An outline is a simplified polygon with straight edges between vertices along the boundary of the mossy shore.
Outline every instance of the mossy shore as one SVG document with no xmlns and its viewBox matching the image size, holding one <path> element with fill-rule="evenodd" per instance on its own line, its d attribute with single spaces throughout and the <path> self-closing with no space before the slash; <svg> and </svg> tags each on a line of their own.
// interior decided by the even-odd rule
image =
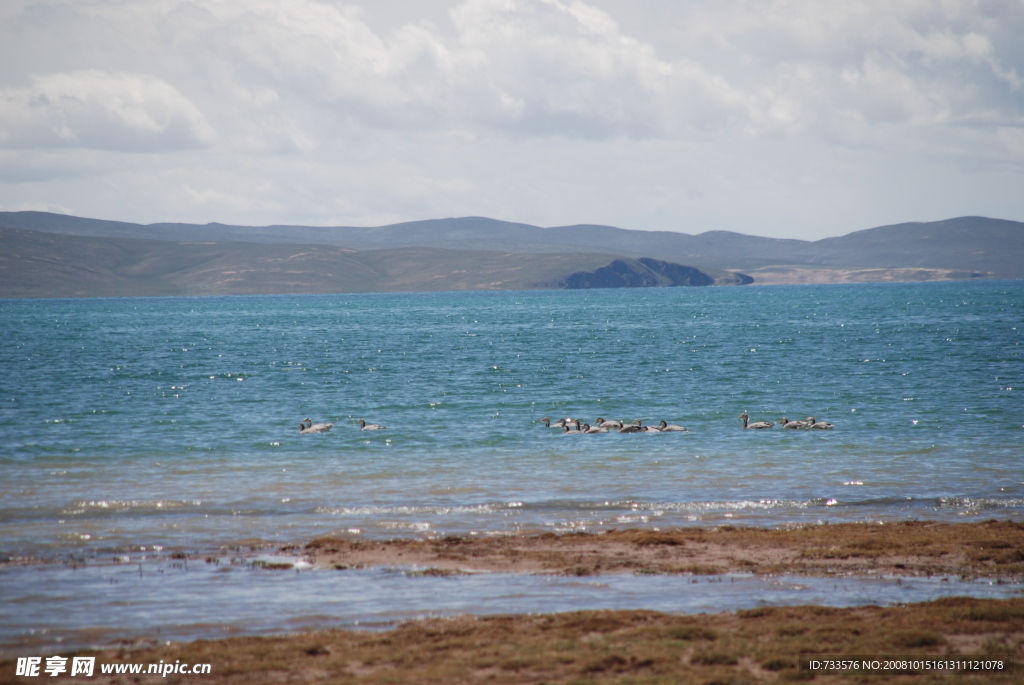
<svg viewBox="0 0 1024 685">
<path fill-rule="evenodd" d="M 273 637 L 246 637 L 175 644 L 142 641 L 94 653 L 98 664 L 211 663 L 210 675 L 100 675 L 87 679 L 97 683 L 201 682 L 246 685 L 301 682 L 364 683 L 757 683 L 801 681 L 825 683 L 1024 683 L 1024 597 L 992 601 L 956 597 L 905 606 L 837 608 L 816 606 L 776 607 L 702 615 L 677 615 L 646 611 L 596 611 L 498 616 L 464 616 L 408 622 L 385 632 L 334 630 Z M 1024 523 L 989 521 L 958 524 L 916 522 L 824 525 L 785 529 L 740 528 L 611 531 L 597 535 L 478 537 L 377 541 L 328 536 L 281 549 L 292 554 L 299 552 L 330 573 L 374 565 L 413 565 L 444 576 L 479 570 L 567 575 L 749 572 L 771 574 L 870 576 L 875 575 L 944 575 L 1021 582 L 1024 577 Z M 814 655 L 837 657 L 966 657 L 1002 660 L 1013 667 L 1000 671 L 852 671 L 844 673 L 811 671 L 800 660 Z M 16 677 L 14 661 L 0 662 L 0 682 L 35 683 L 40 677 Z M 48 682 L 80 682 L 83 677 L 45 677 Z"/>
<path fill-rule="evenodd" d="M 380 566 L 417 565 L 444 576 L 477 571 L 532 573 L 585 576 L 615 573 L 712 575 L 726 573 L 806 575 L 851 575 L 942 576 L 1024 579 L 1024 522 L 994 521 L 955 524 L 912 521 L 881 524 L 851 523 L 778 529 L 724 526 L 712 529 L 684 528 L 665 530 L 635 529 L 586 534 L 485 537 L 471 536 L 373 541 L 355 537 L 320 537 L 303 546 L 287 547 L 285 551 L 305 554 L 320 567 L 341 569 Z"/>
<path fill-rule="evenodd" d="M 827 683 L 1020 683 L 1024 664 L 1024 599 L 990 600 L 951 598 L 927 603 L 888 608 L 868 607 L 841 609 L 814 606 L 771 608 L 707 615 L 670 615 L 647 611 L 589 611 L 557 614 L 480 617 L 469 616 L 408 622 L 389 632 L 327 631 L 268 638 L 238 638 L 99 652 L 97 663 L 210 663 L 210 675 L 184 676 L 94 676 L 89 683 L 160 683 L 191 682 L 249 685 L 292 682 L 465 684 L 560 683 L 760 683 L 803 681 Z M 1015 663 L 1013 669 L 1000 672 L 862 671 L 846 674 L 814 672 L 801 665 L 801 656 L 918 657 L 959 655 Z M 15 678 L 13 662 L 0 663 L 0 678 L 9 677 L 11 682 L 37 682 L 40 678 Z M 46 678 L 47 682 L 79 682 L 82 677 Z"/>
</svg>

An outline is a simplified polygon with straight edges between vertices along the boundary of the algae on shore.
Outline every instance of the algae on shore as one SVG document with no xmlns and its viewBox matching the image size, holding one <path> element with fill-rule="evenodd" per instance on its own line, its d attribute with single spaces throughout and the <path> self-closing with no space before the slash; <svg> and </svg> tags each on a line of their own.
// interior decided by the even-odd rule
<svg viewBox="0 0 1024 685">
<path fill-rule="evenodd" d="M 949 598 L 927 603 L 895 607 L 826 608 L 817 606 L 767 607 L 731 613 L 674 616 L 650 611 L 588 611 L 556 614 L 476 617 L 472 616 L 405 622 L 387 633 L 335 630 L 276 637 L 253 637 L 157 646 L 128 646 L 96 653 L 98 663 L 163 663 L 212 664 L 210 676 L 132 676 L 134 683 L 202 682 L 208 685 L 256 685 L 286 682 L 464 684 L 485 682 L 501 684 L 522 683 L 738 683 L 811 681 L 818 683 L 1017 683 L 1024 660 L 1024 599 L 988 600 Z M 851 674 L 812 672 L 801 665 L 801 659 L 812 655 L 875 657 L 974 656 L 1014 662 L 1012 670 L 962 673 L 931 671 L 861 671 Z M 124 676 L 96 676 L 90 683 L 129 683 Z M 0 663 L 0 677 L 9 678 L 14 671 L 13 661 Z M 76 678 L 47 678 L 50 682 L 72 683 Z M 12 678 L 9 682 L 32 683 L 32 678 Z"/>
<path fill-rule="evenodd" d="M 810 680 L 817 683 L 1016 683 L 1024 666 L 1024 598 L 991 600 L 951 597 L 924 603 L 890 607 L 765 607 L 729 613 L 678 615 L 647 611 L 590 611 L 502 616 L 464 616 L 405 622 L 386 632 L 333 630 L 274 637 L 246 637 L 175 644 L 142 641 L 93 653 L 99 663 L 210 663 L 213 673 L 201 676 L 97 675 L 89 680 L 100 683 L 196 682 L 231 685 L 316 681 L 356 683 L 740 683 Z M 625 530 L 591 534 L 368 540 L 353 536 L 325 536 L 283 550 L 303 553 L 324 569 L 390 565 L 420 565 L 428 575 L 456 575 L 474 570 L 570 575 L 745 572 L 798 575 L 946 575 L 1019 581 L 1024 575 L 1024 523 L 991 521 L 953 524 L 912 521 L 880 524 L 855 523 L 775 529 L 737 527 Z M 1013 668 L 999 672 L 867 671 L 846 674 L 813 672 L 801 667 L 801 658 L 814 655 L 872 657 L 971 656 L 1006 660 Z M 32 683 L 35 679 L 15 676 L 15 661 L 0 662 L 0 682 Z M 75 678 L 47 677 L 52 682 L 73 682 Z"/>
<path fill-rule="evenodd" d="M 735 527 L 613 530 L 596 534 L 583 533 L 485 537 L 456 536 L 434 539 L 367 540 L 359 537 L 326 536 L 314 539 L 302 548 L 289 546 L 286 551 L 306 553 L 324 568 L 352 568 L 388 565 L 422 565 L 448 574 L 474 570 L 571 575 L 595 575 L 611 573 L 709 575 L 740 572 L 787 575 L 831 575 L 836 574 L 910 576 L 949 575 L 970 578 L 976 577 L 1018 579 L 1024 577 L 1024 523 L 994 520 L 975 523 L 944 523 L 913 521 L 886 523 L 849 523 L 781 528 Z"/>
</svg>

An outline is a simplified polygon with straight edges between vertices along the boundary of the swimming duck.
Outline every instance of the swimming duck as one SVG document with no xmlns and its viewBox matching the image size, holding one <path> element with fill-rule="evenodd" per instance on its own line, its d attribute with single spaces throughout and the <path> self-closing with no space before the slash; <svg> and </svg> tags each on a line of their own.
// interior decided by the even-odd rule
<svg viewBox="0 0 1024 685">
<path fill-rule="evenodd" d="M 603 417 L 598 417 L 595 422 L 595 426 L 604 427 L 610 429 L 614 428 L 617 429 L 623 427 L 623 422 L 615 420 L 606 421 Z"/>
<path fill-rule="evenodd" d="M 365 420 L 360 419 L 359 422 L 360 426 L 360 430 L 379 430 L 386 429 L 387 426 L 375 424 L 369 424 L 365 422 Z"/>
<path fill-rule="evenodd" d="M 330 423 L 323 423 L 313 424 L 310 418 L 305 418 L 300 424 L 300 434 L 308 434 L 328 432 L 334 425 Z"/>
<path fill-rule="evenodd" d="M 660 431 L 665 432 L 689 432 L 687 428 L 674 424 L 668 424 L 663 419 L 659 424 Z"/>
<path fill-rule="evenodd" d="M 616 431 L 622 433 L 626 433 L 645 432 L 640 420 L 635 420 L 633 423 L 625 424 Z"/>
<path fill-rule="evenodd" d="M 745 411 L 739 417 L 743 422 L 743 429 L 769 429 L 775 425 L 773 422 L 760 421 L 752 423 L 748 422 L 749 418 Z"/>
<path fill-rule="evenodd" d="M 816 421 L 813 417 L 808 418 L 811 422 L 809 426 L 812 429 L 829 430 L 834 428 L 833 424 L 825 421 Z"/>
<path fill-rule="evenodd" d="M 799 430 L 808 428 L 808 424 L 804 421 L 795 420 L 793 421 L 788 420 L 786 417 L 780 418 L 780 425 L 785 429 L 794 429 Z"/>
<path fill-rule="evenodd" d="M 601 425 L 590 426 L 592 425 L 585 423 L 581 427 L 581 432 L 588 434 L 606 433 L 610 432 L 608 428 Z"/>
</svg>

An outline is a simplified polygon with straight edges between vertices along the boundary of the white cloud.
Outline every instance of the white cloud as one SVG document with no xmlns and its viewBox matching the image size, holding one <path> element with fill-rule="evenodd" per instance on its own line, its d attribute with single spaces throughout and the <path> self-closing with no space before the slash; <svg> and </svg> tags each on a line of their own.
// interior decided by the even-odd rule
<svg viewBox="0 0 1024 685">
<path fill-rule="evenodd" d="M 857 121 L 863 130 L 878 124 L 935 125 L 1002 110 L 1003 117 L 1020 121 L 1019 77 L 1014 65 L 1004 65 L 992 23 L 978 19 L 970 3 L 868 2 L 839 4 L 812 2 L 699 2 L 680 10 L 677 57 L 660 57 L 653 43 L 625 33 L 609 13 L 579 0 L 466 0 L 450 9 L 454 39 L 429 25 L 408 22 L 385 35 L 374 31 L 361 9 L 320 0 L 165 0 L 132 8 L 107 0 L 94 0 L 50 11 L 74 13 L 56 24 L 53 44 L 97 48 L 74 27 L 101 24 L 113 33 L 140 37 L 105 49 L 102 61 L 121 68 L 104 76 L 92 70 L 40 75 L 32 89 L 7 90 L 6 97 L 24 110 L 42 88 L 56 89 L 71 109 L 90 109 L 98 127 L 106 121 L 131 131 L 174 130 L 169 120 L 156 118 L 157 103 L 166 103 L 193 140 L 210 141 L 211 131 L 184 92 L 212 119 L 243 118 L 259 139 L 283 117 L 298 116 L 326 135 L 339 132 L 331 121 L 395 130 L 475 130 L 522 136 L 678 138 L 709 133 L 783 136 L 813 130 L 843 139 Z M 70 145 L 77 139 L 58 124 L 49 124 L 55 139 Z M 154 74 L 130 76 L 130 64 L 152 65 Z M 109 91 L 119 91 L 123 108 L 105 105 Z M 83 99 L 99 104 L 73 105 Z"/>
<path fill-rule="evenodd" d="M 165 150 L 206 145 L 215 139 L 214 131 L 197 109 L 174 87 L 151 76 L 84 70 L 51 74 L 34 78 L 30 87 L 0 89 L 0 146 L 14 148 L 78 147 L 128 151 L 139 150 Z"/>
<path fill-rule="evenodd" d="M 844 225 L 827 218 L 839 198 L 861 197 L 847 188 L 893 169 L 942 168 L 948 195 L 971 213 L 987 213 L 979 201 L 1024 174 L 1024 42 L 1024 3 L 1020 0 L 863 0 L 851 3 L 784 0 L 645 0 L 451 0 L 430 0 L 430 21 L 411 0 L 356 4 L 337 0 L 91 0 L 31 2 L 23 12 L 0 14 L 0 149 L 7 149 L 8 172 L 0 175 L 0 201 L 11 207 L 22 193 L 40 193 L 27 201 L 77 206 L 107 195 L 105 206 L 159 208 L 173 215 L 113 218 L 270 221 L 352 222 L 478 213 L 543 223 L 581 220 L 686 230 L 686 218 L 701 217 L 705 227 L 745 229 L 743 217 L 773 216 L 780 227 L 793 220 L 809 231 L 850 231 L 886 211 L 852 203 Z M 797 212 L 789 186 L 810 183 L 819 191 Z M 1006 201 L 999 211 L 1024 218 L 1024 201 Z M 932 211 L 916 198 L 898 220 Z M 134 204 L 115 201 L 130 186 Z M 374 13 L 387 4 L 387 25 Z"/>
</svg>

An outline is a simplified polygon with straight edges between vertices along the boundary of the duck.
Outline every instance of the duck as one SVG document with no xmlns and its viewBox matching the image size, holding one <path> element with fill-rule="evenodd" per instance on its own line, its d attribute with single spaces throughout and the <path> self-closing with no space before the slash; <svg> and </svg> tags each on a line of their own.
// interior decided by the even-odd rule
<svg viewBox="0 0 1024 685">
<path fill-rule="evenodd" d="M 591 434 L 604 433 L 608 433 L 609 429 L 603 426 L 599 425 L 591 426 L 590 424 L 584 423 L 580 429 L 582 433 Z"/>
<path fill-rule="evenodd" d="M 622 433 L 626 433 L 645 432 L 640 420 L 635 420 L 633 423 L 625 424 L 616 431 Z"/>
<path fill-rule="evenodd" d="M 682 426 L 674 424 L 668 424 L 663 420 L 659 422 L 659 430 L 662 432 L 689 432 L 688 429 Z"/>
<path fill-rule="evenodd" d="M 583 431 L 578 427 L 571 427 L 568 423 L 562 426 L 563 430 L 563 434 L 579 434 Z"/>
<path fill-rule="evenodd" d="M 387 426 L 377 424 L 367 423 L 362 418 L 359 421 L 360 426 L 360 430 L 379 430 L 386 429 Z"/>
<path fill-rule="evenodd" d="M 604 427 L 610 429 L 614 428 L 616 429 L 620 428 L 624 425 L 621 421 L 613 420 L 608 421 L 601 417 L 598 417 L 595 422 L 595 425 L 599 427 Z"/>
<path fill-rule="evenodd" d="M 658 433 L 662 432 L 660 426 L 641 426 L 640 432 L 649 433 Z"/>
<path fill-rule="evenodd" d="M 834 428 L 833 424 L 829 422 L 823 421 L 816 421 L 813 417 L 809 417 L 810 422 L 809 428 L 813 429 L 826 430 L 830 430 Z"/>
<path fill-rule="evenodd" d="M 744 411 L 739 417 L 743 422 L 743 429 L 770 429 L 775 425 L 774 422 L 760 421 L 752 423 L 748 423 L 749 417 Z"/>
<path fill-rule="evenodd" d="M 323 423 L 313 424 L 310 418 L 305 418 L 300 424 L 300 434 L 326 433 L 334 426 L 330 423 Z"/>
<path fill-rule="evenodd" d="M 788 420 L 785 416 L 780 419 L 780 425 L 785 429 L 795 429 L 799 430 L 808 428 L 808 424 L 804 421 L 795 420 L 793 421 Z"/>
</svg>

